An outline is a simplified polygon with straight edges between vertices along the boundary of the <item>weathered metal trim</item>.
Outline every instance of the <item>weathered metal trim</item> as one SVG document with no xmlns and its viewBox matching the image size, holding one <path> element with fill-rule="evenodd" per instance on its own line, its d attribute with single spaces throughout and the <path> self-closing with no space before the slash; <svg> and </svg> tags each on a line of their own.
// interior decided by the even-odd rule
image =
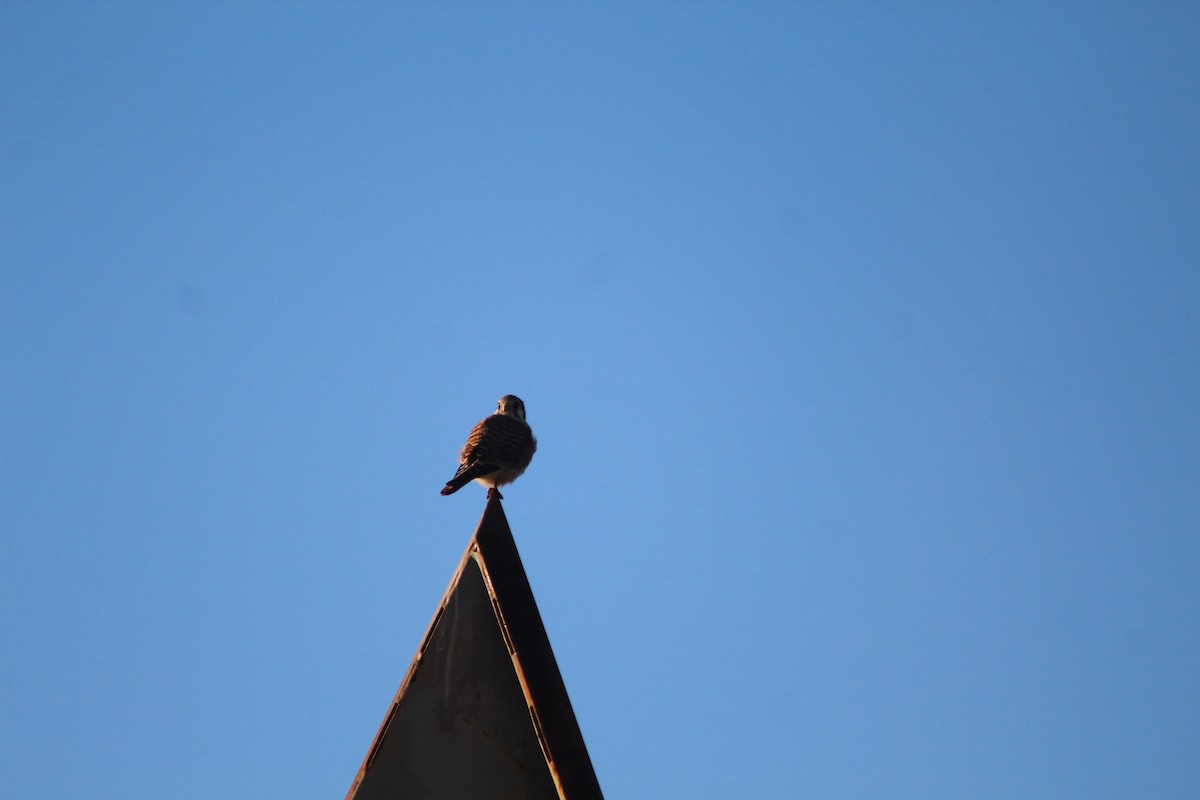
<svg viewBox="0 0 1200 800">
<path fill-rule="evenodd" d="M 498 498 L 490 498 L 479 524 L 440 603 L 374 741 L 348 793 L 347 800 L 353 800 L 381 748 L 415 674 L 471 559 L 476 563 L 528 710 L 530 722 L 560 800 L 602 800 L 602 794 L 514 540 Z"/>
</svg>

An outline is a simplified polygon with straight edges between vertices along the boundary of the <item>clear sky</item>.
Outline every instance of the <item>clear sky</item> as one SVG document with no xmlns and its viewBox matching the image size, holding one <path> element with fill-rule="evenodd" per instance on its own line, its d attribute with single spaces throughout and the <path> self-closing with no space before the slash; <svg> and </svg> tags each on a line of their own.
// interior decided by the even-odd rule
<svg viewBox="0 0 1200 800">
<path fill-rule="evenodd" d="M 468 429 L 507 392 L 524 398 L 541 449 L 504 504 L 601 783 L 610 798 L 820 798 L 825 799 L 1200 798 L 1200 11 L 1194 3 L 5 3 L 0 22 L 0 795 L 15 798 L 341 798 L 349 786 L 485 505 L 480 486 L 440 498 Z"/>
</svg>

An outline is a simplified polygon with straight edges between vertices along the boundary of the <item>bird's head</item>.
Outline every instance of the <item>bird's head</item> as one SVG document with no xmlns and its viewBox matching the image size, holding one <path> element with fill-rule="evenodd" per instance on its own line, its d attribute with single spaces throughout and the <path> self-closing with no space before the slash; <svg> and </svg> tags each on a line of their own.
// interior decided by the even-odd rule
<svg viewBox="0 0 1200 800">
<path fill-rule="evenodd" d="M 523 421 L 525 420 L 525 407 L 523 401 L 519 398 L 513 395 L 505 395 L 499 399 L 496 413 L 515 417 Z"/>
</svg>

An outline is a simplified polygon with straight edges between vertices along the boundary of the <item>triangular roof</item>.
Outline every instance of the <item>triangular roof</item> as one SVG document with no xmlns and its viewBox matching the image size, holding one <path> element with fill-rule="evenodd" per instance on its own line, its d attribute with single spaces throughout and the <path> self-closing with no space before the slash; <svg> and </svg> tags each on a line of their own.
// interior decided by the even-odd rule
<svg viewBox="0 0 1200 800">
<path fill-rule="evenodd" d="M 603 797 L 499 498 L 490 498 L 472 539 L 347 796 L 347 800 L 497 798 L 556 798 L 560 800 L 599 800 Z"/>
</svg>

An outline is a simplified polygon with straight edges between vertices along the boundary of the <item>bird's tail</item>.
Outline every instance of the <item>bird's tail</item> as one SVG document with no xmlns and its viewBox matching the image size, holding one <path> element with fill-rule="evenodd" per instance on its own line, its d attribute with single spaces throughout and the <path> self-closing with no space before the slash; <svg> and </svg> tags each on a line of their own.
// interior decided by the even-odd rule
<svg viewBox="0 0 1200 800">
<path fill-rule="evenodd" d="M 474 479 L 495 470 L 495 468 L 477 464 L 460 471 L 449 481 L 445 485 L 439 494 L 446 496 L 452 494 Z"/>
</svg>

